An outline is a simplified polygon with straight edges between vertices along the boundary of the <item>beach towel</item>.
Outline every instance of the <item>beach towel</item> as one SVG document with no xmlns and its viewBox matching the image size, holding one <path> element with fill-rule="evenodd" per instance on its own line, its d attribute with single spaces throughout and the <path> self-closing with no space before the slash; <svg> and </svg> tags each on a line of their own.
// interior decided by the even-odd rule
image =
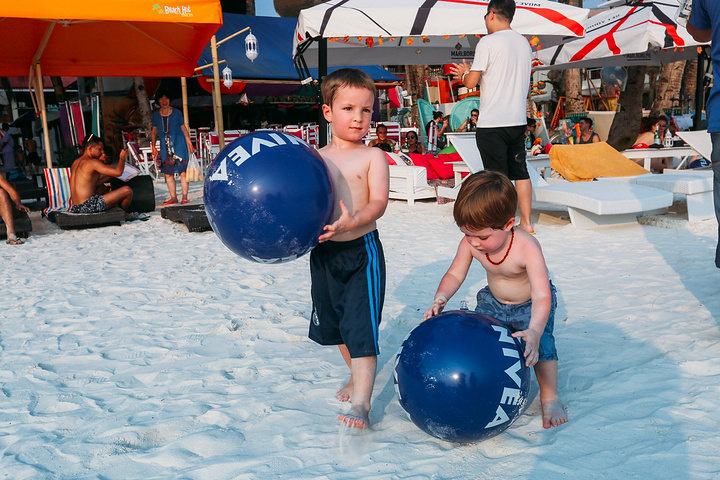
<svg viewBox="0 0 720 480">
<path fill-rule="evenodd" d="M 72 205 L 70 187 L 70 181 L 71 167 L 46 169 L 44 171 L 48 193 L 48 206 L 43 212 L 44 216 L 56 211 L 68 211 Z"/>
<path fill-rule="evenodd" d="M 575 182 L 592 180 L 601 177 L 620 177 L 640 175 L 650 173 L 638 164 L 623 155 L 604 141 L 590 144 L 568 145 L 554 145 L 549 154 L 552 169 L 556 171 L 569 181 Z"/>
</svg>

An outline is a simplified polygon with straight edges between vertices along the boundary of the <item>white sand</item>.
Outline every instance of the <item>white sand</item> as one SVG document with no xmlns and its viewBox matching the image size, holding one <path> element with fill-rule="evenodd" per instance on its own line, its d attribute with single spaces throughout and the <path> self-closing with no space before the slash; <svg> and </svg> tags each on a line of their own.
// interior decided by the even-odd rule
<svg viewBox="0 0 720 480">
<path fill-rule="evenodd" d="M 713 263 L 717 222 L 675 222 L 675 229 L 644 225 L 582 231 L 555 215 L 542 215 L 535 227 L 560 297 L 555 330 L 560 358 L 560 394 L 569 411 L 569 424 L 544 431 L 536 393 L 526 413 L 503 434 L 474 445 L 453 445 L 426 435 L 409 421 L 395 398 L 391 372 L 395 353 L 406 334 L 418 323 L 454 253 L 460 234 L 452 222 L 451 205 L 391 203 L 379 226 L 387 258 L 388 282 L 380 342 L 382 350 L 371 418 L 375 426 L 362 435 L 339 428 L 336 418 L 348 408 L 333 397 L 349 375 L 335 347 L 320 347 L 306 338 L 310 306 L 308 256 L 283 265 L 261 265 L 240 259 L 223 246 L 213 233 L 192 233 L 153 212 L 149 221 L 91 230 L 63 231 L 33 213 L 34 233 L 23 247 L 0 245 L 3 270 L 0 304 L 5 313 L 0 321 L 0 478 L 19 479 L 370 479 L 555 479 L 720 479 L 720 452 L 718 448 L 720 385 L 720 273 Z M 455 309 L 484 285 L 484 271 L 477 265 L 448 308 Z M 201 184 L 192 184 L 191 200 L 201 200 Z M 158 200 L 167 199 L 163 184 L 155 184 Z"/>
</svg>

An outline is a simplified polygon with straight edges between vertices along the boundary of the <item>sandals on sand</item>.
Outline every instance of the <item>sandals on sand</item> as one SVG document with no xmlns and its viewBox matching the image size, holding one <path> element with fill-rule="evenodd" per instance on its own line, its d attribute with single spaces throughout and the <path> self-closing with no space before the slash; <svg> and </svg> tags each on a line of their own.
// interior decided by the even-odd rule
<svg viewBox="0 0 720 480">
<path fill-rule="evenodd" d="M 6 243 L 10 245 L 19 245 L 24 244 L 24 241 L 22 240 L 16 236 L 12 236 L 7 239 Z"/>
<path fill-rule="evenodd" d="M 183 204 L 188 204 L 189 202 L 190 201 L 186 199 L 182 199 L 180 203 Z"/>
<path fill-rule="evenodd" d="M 160 205 L 165 206 L 172 205 L 178 203 L 177 200 L 176 200 L 171 199 L 161 203 L 163 204 Z"/>
</svg>

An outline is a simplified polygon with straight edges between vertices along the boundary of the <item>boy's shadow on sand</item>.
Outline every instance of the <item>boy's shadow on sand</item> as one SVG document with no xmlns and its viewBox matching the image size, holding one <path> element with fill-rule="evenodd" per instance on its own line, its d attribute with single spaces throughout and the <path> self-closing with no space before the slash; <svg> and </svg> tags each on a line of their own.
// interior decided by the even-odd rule
<svg viewBox="0 0 720 480">
<path fill-rule="evenodd" d="M 465 457 L 475 476 L 482 476 L 482 470 L 492 470 L 494 462 L 486 462 L 495 455 L 485 453 L 506 442 L 516 445 L 517 437 L 527 437 L 528 450 L 519 452 L 527 462 L 531 454 L 532 474 L 526 478 L 556 478 L 559 472 L 589 478 L 603 474 L 612 476 L 620 470 L 631 475 L 655 472 L 662 477 L 667 475 L 668 462 L 658 462 L 657 456 L 672 451 L 672 477 L 680 478 L 689 472 L 686 443 L 688 433 L 677 428 L 676 411 L 682 395 L 681 374 L 675 361 L 649 343 L 639 342 L 612 324 L 612 312 L 599 312 L 598 318 L 569 319 L 561 284 L 554 281 L 558 289 L 558 306 L 555 318 L 555 334 L 559 355 L 559 397 L 568 410 L 569 422 L 557 428 L 542 429 L 537 380 L 532 376 L 530 394 L 525 411 L 509 429 L 494 438 L 469 446 L 476 449 L 478 454 Z M 393 408 L 393 402 L 397 402 L 393 374 L 396 353 L 409 332 L 420 322 L 440 279 L 448 267 L 451 259 L 416 267 L 393 288 L 388 288 L 387 299 L 395 298 L 404 306 L 400 314 L 385 317 L 384 322 L 391 322 L 393 326 L 383 330 L 382 350 L 378 360 L 378 386 L 382 384 L 373 401 L 371 419 L 375 425 L 390 420 L 399 413 L 402 422 L 411 422 L 402 410 Z M 468 308 L 474 310 L 474 293 L 486 284 L 484 270 L 475 265 L 464 284 L 449 304 L 447 310 L 458 310 L 461 300 L 468 300 Z M 594 328 L 591 336 L 583 322 L 603 321 L 603 328 Z M 454 444 L 436 440 L 440 449 L 455 448 Z"/>
</svg>

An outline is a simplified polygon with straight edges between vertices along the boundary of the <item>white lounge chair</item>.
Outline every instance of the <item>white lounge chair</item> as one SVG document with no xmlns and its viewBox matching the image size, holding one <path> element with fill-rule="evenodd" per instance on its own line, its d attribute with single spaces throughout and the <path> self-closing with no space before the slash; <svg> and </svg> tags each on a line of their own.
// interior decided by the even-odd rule
<svg viewBox="0 0 720 480">
<path fill-rule="evenodd" d="M 406 200 L 409 205 L 414 205 L 415 200 L 426 199 L 436 199 L 435 189 L 427 184 L 427 172 L 424 167 L 407 165 L 399 155 L 385 152 L 386 154 L 394 160 L 397 165 L 389 165 L 390 181 L 389 199 L 393 199 Z"/>
<path fill-rule="evenodd" d="M 474 131 L 469 133 L 447 133 L 446 136 L 450 144 L 454 146 L 457 152 L 468 167 L 471 173 L 475 173 L 484 170 L 484 165 L 476 143 Z M 437 186 L 437 195 L 445 198 L 456 199 L 460 188 L 460 183 L 457 183 L 453 188 L 441 186 Z"/>
<path fill-rule="evenodd" d="M 714 218 L 713 181 L 713 170 L 690 169 L 678 170 L 666 169 L 663 174 L 605 178 L 600 180 L 607 181 L 633 183 L 668 191 L 675 196 L 684 196 L 686 201 L 688 221 L 696 221 Z"/>
<path fill-rule="evenodd" d="M 673 194 L 668 191 L 628 182 L 560 182 L 548 184 L 535 169 L 528 165 L 528 169 L 533 188 L 533 199 L 538 202 L 543 202 L 567 207 L 571 222 L 577 228 L 583 229 L 637 222 L 637 217 L 643 213 L 664 209 L 673 204 Z"/>
</svg>

